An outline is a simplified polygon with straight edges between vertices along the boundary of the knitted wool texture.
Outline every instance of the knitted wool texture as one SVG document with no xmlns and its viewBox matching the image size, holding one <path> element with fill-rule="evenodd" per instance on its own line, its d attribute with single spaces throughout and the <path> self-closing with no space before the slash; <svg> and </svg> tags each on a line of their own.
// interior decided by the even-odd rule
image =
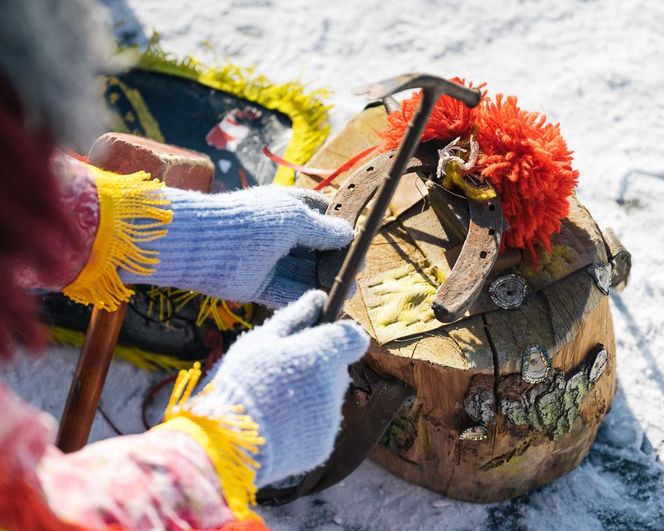
<svg viewBox="0 0 664 531">
<path fill-rule="evenodd" d="M 561 134 L 559 124 L 547 123 L 546 116 L 520 109 L 515 96 L 502 97 L 499 93 L 493 101 L 483 100 L 478 137 L 481 152 L 477 162 L 477 167 L 482 177 L 490 181 L 502 197 L 503 213 L 511 227 L 505 232 L 504 246 L 527 249 L 537 267 L 535 244 L 541 243 L 547 251 L 551 250 L 551 236 L 560 231 L 562 221 L 569 212 L 569 198 L 577 184 L 579 173 L 572 168 L 572 154 Z"/>
<path fill-rule="evenodd" d="M 327 295 L 321 291 L 310 291 L 295 303 L 279 311 L 262 326 L 240 337 L 210 374 L 205 390 L 192 400 L 191 410 L 197 414 L 213 417 L 223 413 L 223 405 L 243 404 L 247 413 L 259 426 L 259 432 L 267 440 L 255 458 L 261 465 L 257 472 L 256 485 L 260 487 L 289 476 L 306 472 L 323 462 L 331 453 L 341 421 L 341 405 L 350 381 L 347 366 L 361 358 L 368 348 L 369 338 L 357 323 L 345 320 L 316 326 Z"/>
<path fill-rule="evenodd" d="M 158 286 L 188 289 L 224 299 L 243 302 L 257 302 L 272 307 L 280 307 L 297 299 L 315 285 L 314 264 L 311 249 L 339 249 L 349 244 L 353 236 L 352 227 L 342 219 L 322 215 L 327 203 L 323 196 L 312 191 L 272 185 L 225 194 L 209 194 L 165 188 L 164 194 L 171 204 L 173 216 L 167 235 L 157 240 L 141 244 L 142 251 L 158 252 L 160 261 L 155 272 L 148 276 L 133 274 L 122 269 L 119 276 L 127 284 L 149 283 Z"/>
</svg>

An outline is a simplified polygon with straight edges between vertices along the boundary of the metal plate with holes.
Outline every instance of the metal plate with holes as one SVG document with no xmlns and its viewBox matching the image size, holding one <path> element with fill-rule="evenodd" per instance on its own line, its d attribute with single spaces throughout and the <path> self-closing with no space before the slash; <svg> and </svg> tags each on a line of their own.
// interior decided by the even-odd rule
<svg viewBox="0 0 664 531">
<path fill-rule="evenodd" d="M 497 198 L 485 201 L 468 200 L 468 231 L 460 253 L 449 276 L 439 288 L 433 302 L 433 309 L 437 319 L 444 323 L 454 322 L 462 317 L 477 299 L 498 257 L 504 223 L 501 201 Z M 365 206 L 369 202 L 391 166 L 394 153 L 384 153 L 374 158 L 356 170 L 340 187 L 330 204 L 327 214 L 345 219 L 351 224 L 355 224 Z M 324 288 L 330 287 L 339 271 L 346 251 L 328 251 L 319 254 L 318 265 L 318 278 L 320 286 Z M 435 165 L 435 149 L 423 144 L 408 164 L 406 172 L 430 173 Z M 429 199 L 435 210 L 451 200 L 449 196 L 430 189 Z"/>
<path fill-rule="evenodd" d="M 489 294 L 495 305 L 502 309 L 509 310 L 519 308 L 524 302 L 526 298 L 528 290 L 527 281 L 519 275 L 515 274 L 509 274 L 500 277 L 492 282 L 489 288 Z"/>
<path fill-rule="evenodd" d="M 538 383 L 544 381 L 547 377 L 550 371 L 551 365 L 551 361 L 545 348 L 539 345 L 529 345 L 523 350 L 521 361 L 521 374 L 522 380 L 528 383 Z"/>
<path fill-rule="evenodd" d="M 341 186 L 332 200 L 326 214 L 344 219 L 354 226 L 366 206 L 374 195 L 384 176 L 391 166 L 394 152 L 389 152 L 376 157 L 356 170 Z M 325 289 L 330 289 L 346 255 L 346 249 L 320 252 L 317 259 L 318 266 L 317 271 L 319 286 Z M 414 171 L 424 166 L 424 162 L 417 155 L 410 160 L 406 173 Z"/>
<path fill-rule="evenodd" d="M 433 303 L 433 309 L 437 319 L 444 323 L 452 322 L 463 316 L 480 294 L 488 277 L 492 270 L 498 257 L 502 232 L 504 223 L 500 198 L 496 198 L 485 201 L 468 200 L 470 218 L 468 233 L 458 258 L 449 276 L 439 288 Z"/>
</svg>

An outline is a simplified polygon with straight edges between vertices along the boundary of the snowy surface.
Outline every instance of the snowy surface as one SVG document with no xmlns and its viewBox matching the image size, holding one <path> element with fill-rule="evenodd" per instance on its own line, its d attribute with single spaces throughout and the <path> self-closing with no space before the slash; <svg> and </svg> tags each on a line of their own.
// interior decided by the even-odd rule
<svg viewBox="0 0 664 531">
<path fill-rule="evenodd" d="M 611 294 L 618 348 L 619 391 L 589 456 L 579 468 L 553 484 L 510 502 L 485 506 L 456 502 L 404 482 L 368 462 L 341 484 L 321 494 L 284 507 L 260 510 L 273 529 L 331 530 L 500 529 L 664 529 L 664 363 L 664 56 L 664 3 L 619 1 L 495 2 L 480 0 L 437 1 L 413 0 L 402 1 L 220 0 L 108 0 L 120 38 L 139 43 L 154 30 L 161 32 L 163 47 L 180 55 L 192 53 L 206 62 L 229 59 L 238 64 L 251 65 L 279 82 L 299 78 L 315 87 L 333 88 L 333 125 L 336 130 L 364 105 L 350 90 L 357 85 L 414 70 L 487 82 L 490 91 L 518 94 L 522 107 L 546 113 L 551 120 L 560 122 L 582 176 L 578 194 L 602 226 L 612 226 L 633 255 L 632 283 L 623 294 Z M 73 350 L 55 348 L 46 359 L 25 361 L 7 377 L 24 397 L 56 415 L 60 413 L 75 360 Z M 140 431 L 139 404 L 150 377 L 123 363 L 115 363 L 103 396 L 103 408 L 123 431 Z M 113 435 L 107 424 L 99 418 L 92 433 L 94 440 Z"/>
</svg>

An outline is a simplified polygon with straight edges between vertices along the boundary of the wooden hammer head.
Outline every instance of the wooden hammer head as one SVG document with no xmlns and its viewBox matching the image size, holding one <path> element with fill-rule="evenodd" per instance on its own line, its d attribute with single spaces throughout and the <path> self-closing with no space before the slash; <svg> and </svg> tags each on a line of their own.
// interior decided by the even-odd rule
<svg viewBox="0 0 664 531">
<path fill-rule="evenodd" d="M 97 139 L 91 148 L 88 157 L 91 163 L 100 168 L 120 174 L 129 174 L 141 170 L 150 173 L 152 177 L 161 180 L 167 185 L 176 188 L 208 192 L 214 175 L 214 165 L 207 155 L 194 151 L 162 143 L 146 138 L 124 133 L 106 133 Z"/>
</svg>

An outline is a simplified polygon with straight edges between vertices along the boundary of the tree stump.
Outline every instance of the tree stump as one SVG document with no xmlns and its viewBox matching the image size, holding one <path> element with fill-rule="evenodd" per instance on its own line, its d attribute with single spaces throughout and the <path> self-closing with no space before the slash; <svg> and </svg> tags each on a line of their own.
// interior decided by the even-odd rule
<svg viewBox="0 0 664 531">
<path fill-rule="evenodd" d="M 607 274 L 609 259 L 602 234 L 587 210 L 573 197 L 570 201 L 570 213 L 550 253 L 540 252 L 537 271 L 526 256 L 506 269 L 494 271 L 478 300 L 461 320 L 443 325 L 426 312 L 429 298 L 453 267 L 464 230 L 458 220 L 433 210 L 419 179 L 412 176 L 404 178 L 392 204 L 391 214 L 370 247 L 364 271 L 357 277 L 358 291 L 346 304 L 345 313 L 360 322 L 373 339 L 366 361 L 377 373 L 401 380 L 416 390 L 417 398 L 392 425 L 372 455 L 372 459 L 401 478 L 456 499 L 479 502 L 493 502 L 511 498 L 552 481 L 576 467 L 586 455 L 614 396 L 616 385 L 615 341 L 609 308 Z M 379 140 L 375 132 L 384 126 L 385 110 L 376 106 L 361 113 L 311 161 L 311 166 L 333 168 Z M 303 176 L 300 185 L 312 186 Z"/>
</svg>

